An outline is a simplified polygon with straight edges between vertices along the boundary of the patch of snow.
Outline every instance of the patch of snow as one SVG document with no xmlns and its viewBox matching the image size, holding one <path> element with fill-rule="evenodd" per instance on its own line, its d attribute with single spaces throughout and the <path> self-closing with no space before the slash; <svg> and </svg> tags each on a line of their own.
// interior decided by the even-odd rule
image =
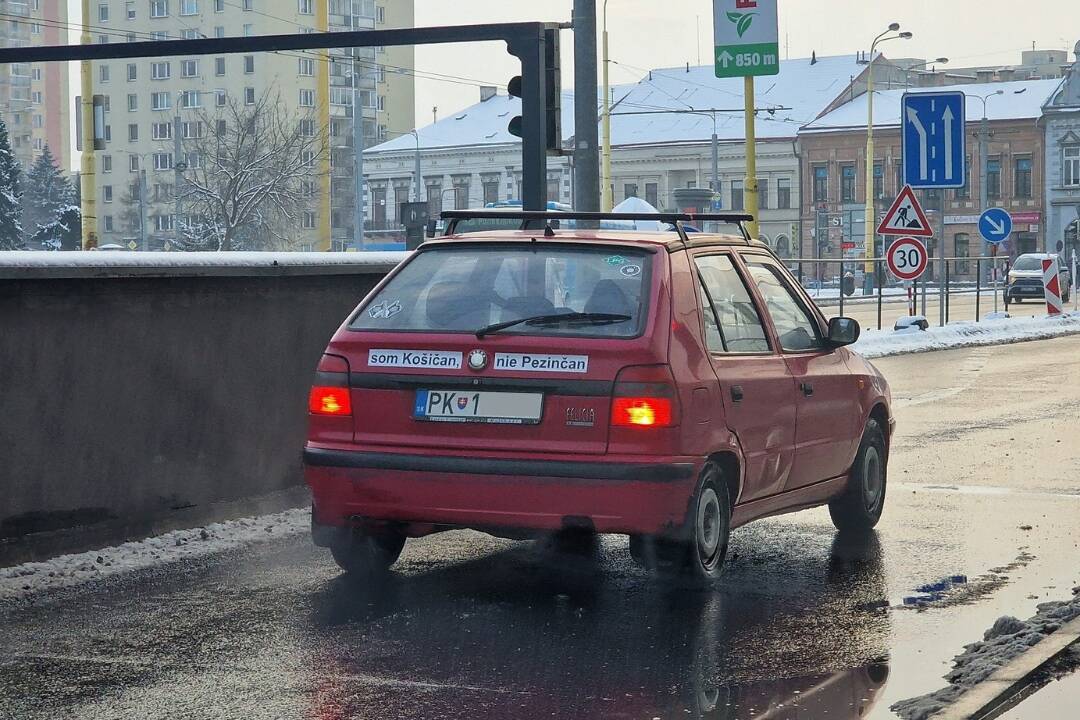
<svg viewBox="0 0 1080 720">
<path fill-rule="evenodd" d="M 984 634 L 984 640 L 965 646 L 964 652 L 954 658 L 954 668 L 944 676 L 950 685 L 929 694 L 897 702 L 889 708 L 905 720 L 925 720 L 955 701 L 965 691 L 986 679 L 995 671 L 1039 642 L 1066 623 L 1080 616 L 1080 587 L 1075 587 L 1072 600 L 1038 604 L 1036 615 L 1025 621 L 1009 616 L 1000 617 Z"/>
<path fill-rule="evenodd" d="M 0 269 L 13 268 L 53 268 L 80 267 L 118 269 L 133 267 L 165 268 L 268 267 L 295 267 L 333 265 L 364 266 L 394 266 L 407 257 L 407 252 L 268 252 L 246 251 L 212 252 L 139 252 L 131 251 L 89 252 L 75 251 L 67 252 L 1 251 L 0 256 Z"/>
<path fill-rule="evenodd" d="M 925 331 L 909 327 L 899 331 L 865 331 L 851 348 L 869 359 L 900 354 L 976 346 L 1005 344 L 1057 337 L 1080 333 L 1080 313 L 1074 312 L 1054 317 L 1042 316 L 988 320 L 984 322 L 950 325 L 943 327 L 932 327 Z"/>
<path fill-rule="evenodd" d="M 23 598 L 42 591 L 77 585 L 125 572 L 154 567 L 181 560 L 208 555 L 236 547 L 307 533 L 310 528 L 310 508 L 304 507 L 267 515 L 237 519 L 169 533 L 112 547 L 56 557 L 46 561 L 32 562 L 0 569 L 0 600 Z"/>
</svg>

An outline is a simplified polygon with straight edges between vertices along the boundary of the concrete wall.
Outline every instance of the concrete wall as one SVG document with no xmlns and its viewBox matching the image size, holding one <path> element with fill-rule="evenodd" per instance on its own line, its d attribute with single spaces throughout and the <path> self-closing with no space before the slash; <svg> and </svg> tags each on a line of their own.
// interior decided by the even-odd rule
<svg viewBox="0 0 1080 720">
<path fill-rule="evenodd" d="M 307 393 L 314 367 L 330 336 L 359 301 L 404 254 L 372 258 L 298 254 L 281 263 L 268 253 L 259 265 L 216 264 L 211 254 L 196 255 L 198 265 L 178 267 L 176 253 L 162 253 L 160 266 L 136 253 L 72 253 L 82 266 L 27 265 L 62 253 L 0 253 L 0 374 L 0 539 L 103 523 L 122 529 L 143 527 L 149 520 L 295 487 L 302 482 L 299 459 L 305 432 Z M 126 266 L 119 256 L 133 258 Z"/>
</svg>

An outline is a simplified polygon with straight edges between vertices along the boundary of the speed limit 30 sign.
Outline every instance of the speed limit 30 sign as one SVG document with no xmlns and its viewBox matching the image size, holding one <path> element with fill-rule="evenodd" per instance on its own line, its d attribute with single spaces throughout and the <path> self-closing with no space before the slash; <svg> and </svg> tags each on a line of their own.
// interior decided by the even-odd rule
<svg viewBox="0 0 1080 720">
<path fill-rule="evenodd" d="M 888 250 L 886 259 L 889 270 L 896 277 L 901 280 L 909 281 L 918 279 L 926 269 L 928 261 L 928 254 L 925 246 L 921 241 L 913 237 L 902 237 L 893 242 Z"/>
</svg>

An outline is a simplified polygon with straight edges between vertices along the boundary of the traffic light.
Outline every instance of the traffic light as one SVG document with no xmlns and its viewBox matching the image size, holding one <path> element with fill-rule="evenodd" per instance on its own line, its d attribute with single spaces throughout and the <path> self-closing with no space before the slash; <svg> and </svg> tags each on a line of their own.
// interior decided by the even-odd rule
<svg viewBox="0 0 1080 720">
<path fill-rule="evenodd" d="M 548 154 L 562 154 L 561 112 L 561 75 L 559 59 L 559 34 L 557 30 L 546 30 L 544 77 L 546 85 L 545 122 L 546 132 L 546 146 Z M 522 77 L 518 75 L 510 79 L 507 88 L 508 94 L 513 97 L 523 98 L 523 88 Z M 508 132 L 519 138 L 523 136 L 523 121 L 521 115 L 516 115 L 509 121 Z"/>
</svg>

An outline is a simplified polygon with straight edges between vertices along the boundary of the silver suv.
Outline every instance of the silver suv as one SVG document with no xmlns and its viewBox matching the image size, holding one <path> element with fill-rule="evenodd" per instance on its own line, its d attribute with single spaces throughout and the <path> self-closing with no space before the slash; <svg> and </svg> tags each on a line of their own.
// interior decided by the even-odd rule
<svg viewBox="0 0 1080 720">
<path fill-rule="evenodd" d="M 1009 270 L 1005 292 L 1006 303 L 1013 302 L 1019 303 L 1028 298 L 1042 300 L 1044 296 L 1042 277 L 1043 273 L 1042 264 L 1045 259 L 1055 259 L 1059 267 L 1059 280 L 1063 302 L 1069 302 L 1072 283 L 1071 271 L 1068 264 L 1058 255 L 1043 253 L 1027 253 L 1019 256 Z"/>
</svg>

